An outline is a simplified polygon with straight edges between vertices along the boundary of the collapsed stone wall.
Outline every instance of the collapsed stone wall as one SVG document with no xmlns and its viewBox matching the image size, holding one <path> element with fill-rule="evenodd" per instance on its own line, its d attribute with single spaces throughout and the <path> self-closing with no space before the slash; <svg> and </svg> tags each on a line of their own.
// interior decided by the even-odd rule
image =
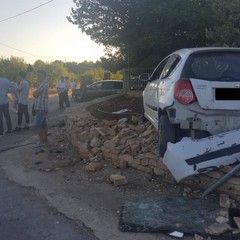
<svg viewBox="0 0 240 240">
<path fill-rule="evenodd" d="M 92 116 L 86 109 L 90 105 L 99 103 L 99 100 L 95 100 L 90 102 L 80 104 L 75 107 L 66 110 L 65 115 L 66 138 L 77 149 L 80 158 L 85 160 L 88 163 L 96 163 L 92 165 L 97 169 L 101 160 L 109 161 L 110 163 L 123 170 L 128 167 L 129 167 L 152 174 L 161 175 L 168 181 L 175 182 L 173 177 L 158 155 L 158 141 L 157 132 L 150 123 L 142 123 L 140 118 L 134 115 L 129 115 L 130 117 L 117 120 L 100 120 Z M 219 179 L 233 168 L 229 166 L 225 166 L 216 171 L 212 171 L 207 173 L 187 178 L 182 183 L 196 188 L 207 189 Z M 236 175 L 218 187 L 215 191 L 219 193 L 223 193 L 227 194 L 236 200 L 240 200 L 240 174 L 236 174 Z M 102 99 L 101 101 L 106 101 L 113 96 Z"/>
</svg>

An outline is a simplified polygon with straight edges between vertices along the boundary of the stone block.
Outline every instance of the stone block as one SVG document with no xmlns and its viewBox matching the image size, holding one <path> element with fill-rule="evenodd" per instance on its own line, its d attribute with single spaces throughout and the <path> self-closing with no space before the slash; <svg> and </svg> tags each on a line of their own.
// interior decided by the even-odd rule
<svg viewBox="0 0 240 240">
<path fill-rule="evenodd" d="M 123 170 L 124 169 L 128 168 L 127 167 L 127 161 L 123 159 L 120 159 L 119 162 L 119 166 L 118 167 Z"/>
<path fill-rule="evenodd" d="M 114 174 L 110 176 L 110 180 L 113 184 L 115 186 L 121 186 L 127 184 L 127 181 L 126 176 L 115 174 Z"/>
<path fill-rule="evenodd" d="M 87 142 L 88 143 L 91 139 L 90 134 L 89 136 L 89 132 L 85 131 L 81 133 L 80 133 L 78 137 L 79 141 L 82 142 Z"/>
<path fill-rule="evenodd" d="M 141 147 L 140 140 L 136 139 L 131 139 L 127 141 L 126 145 L 129 145 L 130 148 L 132 153 L 136 153 L 140 152 Z"/>
<path fill-rule="evenodd" d="M 103 156 L 104 160 L 106 160 L 112 162 L 116 160 L 117 158 L 118 160 L 118 154 L 111 153 L 106 151 L 103 151 Z"/>
<path fill-rule="evenodd" d="M 226 223 L 215 223 L 209 226 L 205 229 L 206 233 L 207 233 L 214 236 L 218 236 L 224 233 L 225 233 L 231 229 L 230 225 L 229 225 Z"/>
<path fill-rule="evenodd" d="M 138 170 L 144 172 L 149 173 L 153 172 L 153 169 L 150 167 L 138 165 L 137 168 Z"/>
<path fill-rule="evenodd" d="M 95 148 L 99 148 L 101 145 L 101 140 L 97 137 L 93 137 L 90 142 L 90 144 L 89 142 L 90 147 Z"/>
<path fill-rule="evenodd" d="M 157 162 L 160 160 L 149 159 L 149 165 L 154 167 L 158 167 L 158 166 Z"/>
<path fill-rule="evenodd" d="M 166 170 L 159 168 L 155 168 L 157 167 L 153 168 L 154 175 L 155 174 L 161 176 L 165 176 L 166 172 Z"/>
<path fill-rule="evenodd" d="M 116 135 L 116 134 L 115 130 L 109 127 L 105 126 L 103 127 L 100 128 L 100 129 L 104 134 L 106 136 L 112 136 L 112 137 Z"/>
<path fill-rule="evenodd" d="M 220 194 L 219 203 L 220 206 L 226 208 L 230 208 L 231 204 L 231 202 L 229 196 L 230 195 L 224 194 Z"/>
<path fill-rule="evenodd" d="M 89 134 L 91 138 L 95 137 L 99 137 L 100 135 L 100 133 L 96 130 L 95 126 L 94 128 L 91 128 Z"/>
<path fill-rule="evenodd" d="M 228 223 L 229 220 L 228 217 L 219 216 L 215 219 L 217 223 Z"/>
<path fill-rule="evenodd" d="M 132 123 L 136 125 L 139 124 L 140 120 L 138 117 L 134 116 L 132 116 L 131 121 Z"/>
<path fill-rule="evenodd" d="M 223 173 L 219 171 L 210 171 L 206 173 L 207 176 L 217 179 L 221 178 L 223 175 Z"/>
<path fill-rule="evenodd" d="M 133 156 L 129 154 L 120 154 L 119 156 L 120 162 L 122 160 L 126 162 L 126 167 L 129 166 L 131 166 L 133 161 Z"/>
<path fill-rule="evenodd" d="M 96 130 L 99 134 L 100 135 L 103 137 L 105 136 L 105 134 L 101 128 L 95 128 Z"/>
<path fill-rule="evenodd" d="M 236 224 L 239 230 L 240 228 L 240 217 L 233 217 L 233 219 Z"/>
<path fill-rule="evenodd" d="M 235 185 L 240 186 L 240 178 L 238 177 L 232 177 L 226 181 L 228 182 L 226 183 L 229 183 Z"/>
<path fill-rule="evenodd" d="M 197 234 L 194 235 L 194 240 L 204 240 L 206 239 L 201 236 Z"/>
<path fill-rule="evenodd" d="M 103 124 L 109 127 L 115 126 L 117 123 L 117 121 L 115 120 L 105 120 L 104 118 L 103 123 Z"/>
<path fill-rule="evenodd" d="M 153 135 L 153 129 L 148 129 L 144 131 L 140 136 L 142 138 L 146 138 L 150 136 L 152 133 Z"/>
<path fill-rule="evenodd" d="M 124 123 L 118 123 L 117 126 L 118 129 L 121 130 L 128 129 L 128 125 Z M 126 131 L 125 130 L 125 132 L 126 132 Z"/>
<path fill-rule="evenodd" d="M 95 172 L 102 168 L 102 164 L 97 162 L 93 162 L 88 164 L 85 166 L 85 171 Z"/>
<path fill-rule="evenodd" d="M 133 159 L 131 163 L 131 166 L 129 161 L 128 163 L 129 165 L 130 166 L 134 168 L 137 168 L 141 163 L 142 162 L 138 159 L 134 158 Z"/>
<path fill-rule="evenodd" d="M 109 150 L 116 147 L 116 142 L 111 140 L 106 140 L 108 141 L 104 141 L 102 147 L 102 148 L 106 149 L 110 149 Z"/>
<path fill-rule="evenodd" d="M 148 166 L 149 164 L 149 160 L 147 159 L 142 159 L 141 161 L 141 165 L 144 166 Z"/>
<path fill-rule="evenodd" d="M 87 158 L 89 154 L 88 144 L 86 143 L 84 143 L 78 142 L 78 147 L 77 145 L 79 155 L 83 158 Z"/>
<path fill-rule="evenodd" d="M 121 131 L 118 133 L 118 137 L 121 139 L 125 138 L 129 136 L 129 132 L 127 131 Z"/>
<path fill-rule="evenodd" d="M 137 126 L 136 125 L 135 130 L 138 134 L 138 135 L 142 134 L 145 130 L 146 129 L 144 125 L 142 124 Z"/>
</svg>

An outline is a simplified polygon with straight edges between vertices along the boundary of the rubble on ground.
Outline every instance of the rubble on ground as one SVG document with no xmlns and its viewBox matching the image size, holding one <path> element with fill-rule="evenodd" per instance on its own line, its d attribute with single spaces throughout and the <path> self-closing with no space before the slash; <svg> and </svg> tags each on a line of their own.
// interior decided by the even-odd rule
<svg viewBox="0 0 240 240">
<path fill-rule="evenodd" d="M 134 116 L 126 118 L 111 120 L 101 120 L 91 116 L 88 112 L 85 114 L 84 110 L 79 108 L 74 110 L 75 113 L 68 113 L 65 119 L 66 135 L 67 141 L 73 145 L 78 153 L 81 160 L 85 162 L 85 171 L 99 171 L 103 166 L 100 161 L 106 161 L 115 166 L 120 172 L 120 174 L 111 174 L 110 181 L 115 186 L 119 186 L 127 184 L 127 179 L 124 175 L 124 170 L 130 167 L 146 173 L 162 176 L 165 180 L 170 182 L 175 183 L 174 179 L 166 167 L 162 162 L 158 155 L 158 138 L 157 133 L 151 124 L 142 122 L 140 117 Z M 238 229 L 230 227 L 228 216 L 228 208 L 239 208 L 238 201 L 240 198 L 240 172 L 233 177 L 224 183 L 215 190 L 219 194 L 219 209 L 222 209 L 216 218 L 216 222 L 206 229 L 206 233 L 213 236 L 218 236 L 224 233 L 230 232 L 235 235 L 239 234 L 239 218 L 235 218 Z M 214 183 L 233 168 L 230 166 L 225 166 L 217 170 L 191 177 L 185 180 L 181 183 L 187 186 L 183 193 L 184 197 L 195 191 L 199 191 L 198 188 L 206 189 Z M 195 239 L 205 239 L 196 234 Z"/>
</svg>

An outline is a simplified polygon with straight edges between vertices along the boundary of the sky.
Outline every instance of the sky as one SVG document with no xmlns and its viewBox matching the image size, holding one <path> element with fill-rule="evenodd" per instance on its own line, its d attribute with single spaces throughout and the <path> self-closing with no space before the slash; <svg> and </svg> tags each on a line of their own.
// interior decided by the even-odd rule
<svg viewBox="0 0 240 240">
<path fill-rule="evenodd" d="M 104 55 L 103 46 L 93 42 L 90 37 L 81 32 L 77 25 L 75 25 L 69 22 L 66 17 L 70 16 L 71 8 L 76 8 L 76 6 L 72 0 L 1 0 L 0 5 L 0 57 L 6 58 L 17 57 L 23 58 L 26 63 L 32 64 L 39 59 L 45 62 L 51 62 L 57 60 L 61 60 L 65 62 L 70 62 L 97 61 Z"/>
</svg>

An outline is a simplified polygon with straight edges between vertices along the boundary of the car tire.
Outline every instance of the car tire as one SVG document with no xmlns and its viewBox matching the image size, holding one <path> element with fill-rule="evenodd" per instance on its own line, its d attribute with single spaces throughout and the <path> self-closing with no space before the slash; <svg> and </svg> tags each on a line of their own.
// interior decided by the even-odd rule
<svg viewBox="0 0 240 240">
<path fill-rule="evenodd" d="M 159 153 L 160 156 L 163 157 L 167 149 L 167 143 L 170 142 L 175 143 L 176 141 L 176 126 L 173 124 L 171 124 L 167 115 L 161 115 L 159 119 L 158 135 Z"/>
</svg>

